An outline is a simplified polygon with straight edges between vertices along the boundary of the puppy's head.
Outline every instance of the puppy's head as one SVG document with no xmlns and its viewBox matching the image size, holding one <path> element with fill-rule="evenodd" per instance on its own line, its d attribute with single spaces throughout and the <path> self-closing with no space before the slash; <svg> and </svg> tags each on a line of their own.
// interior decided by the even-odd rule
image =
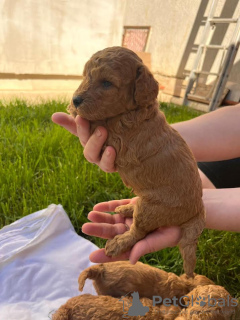
<svg viewBox="0 0 240 320">
<path fill-rule="evenodd" d="M 74 94 L 68 110 L 73 116 L 80 115 L 89 120 L 103 120 L 140 107 L 146 107 L 154 103 L 157 97 L 158 91 L 158 83 L 139 57 L 131 50 L 121 47 L 110 47 L 98 52 L 94 54 L 84 67 L 83 80 L 79 87 Z"/>
</svg>

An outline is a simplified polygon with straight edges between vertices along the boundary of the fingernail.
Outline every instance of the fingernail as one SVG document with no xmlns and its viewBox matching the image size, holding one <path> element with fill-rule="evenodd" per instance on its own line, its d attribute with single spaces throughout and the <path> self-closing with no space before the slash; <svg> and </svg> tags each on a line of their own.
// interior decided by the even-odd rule
<svg viewBox="0 0 240 320">
<path fill-rule="evenodd" d="M 111 153 L 110 152 L 107 148 L 106 151 L 106 155 L 109 156 L 110 156 Z"/>
<path fill-rule="evenodd" d="M 97 137 L 101 137 L 101 135 L 102 135 L 100 130 L 97 128 L 95 131 L 95 135 L 96 133 Z"/>
</svg>

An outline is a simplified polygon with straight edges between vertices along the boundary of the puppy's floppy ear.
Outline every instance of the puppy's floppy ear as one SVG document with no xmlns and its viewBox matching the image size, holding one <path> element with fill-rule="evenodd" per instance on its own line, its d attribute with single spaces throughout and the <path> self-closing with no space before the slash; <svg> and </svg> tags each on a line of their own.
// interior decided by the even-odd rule
<svg viewBox="0 0 240 320">
<path fill-rule="evenodd" d="M 151 73 L 146 66 L 143 65 L 138 68 L 137 73 L 135 84 L 135 89 L 134 98 L 136 102 L 137 105 L 142 106 L 148 106 L 152 104 L 156 99 L 158 94 L 159 88 L 158 82 L 156 81 Z"/>
</svg>

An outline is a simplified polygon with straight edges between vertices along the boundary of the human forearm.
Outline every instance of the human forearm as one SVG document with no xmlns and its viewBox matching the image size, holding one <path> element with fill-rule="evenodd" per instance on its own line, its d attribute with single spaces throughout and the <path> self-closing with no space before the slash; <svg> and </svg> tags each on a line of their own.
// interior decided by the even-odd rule
<svg viewBox="0 0 240 320">
<path fill-rule="evenodd" d="M 216 161 L 240 157 L 240 127 L 239 123 L 240 115 L 240 105 L 222 108 L 218 110 L 201 116 L 191 120 L 171 125 L 178 131 L 188 144 L 192 151 L 197 161 Z"/>
<path fill-rule="evenodd" d="M 191 120 L 178 123 L 172 125 L 183 137 L 191 149 L 197 161 L 215 161 L 240 157 L 240 127 L 239 123 L 240 115 L 240 103 L 237 106 L 222 108 L 216 111 L 201 116 Z M 79 136 L 81 143 L 85 146 L 84 153 L 86 159 L 99 165 L 101 169 L 107 172 L 115 172 L 114 163 L 116 154 L 114 149 L 108 145 L 103 154 L 101 154 L 101 150 L 107 136 L 106 128 L 100 128 L 101 137 L 94 133 L 90 138 L 89 125 L 85 119 L 77 118 L 76 123 L 73 118 L 66 114 L 60 113 L 55 113 L 52 118 L 54 122 L 62 126 L 75 135 Z"/>
<path fill-rule="evenodd" d="M 240 232 L 240 188 L 233 188 L 229 189 L 203 189 L 203 199 L 206 210 L 206 228 L 212 229 L 229 231 Z"/>
</svg>

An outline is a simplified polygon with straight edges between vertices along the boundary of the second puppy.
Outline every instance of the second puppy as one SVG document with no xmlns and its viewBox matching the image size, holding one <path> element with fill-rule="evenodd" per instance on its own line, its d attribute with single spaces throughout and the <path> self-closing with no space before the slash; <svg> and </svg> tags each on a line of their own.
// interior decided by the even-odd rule
<svg viewBox="0 0 240 320">
<path fill-rule="evenodd" d="M 177 297 L 178 299 L 187 294 L 199 285 L 203 286 L 206 285 L 214 284 L 211 280 L 204 276 L 200 275 L 195 275 L 194 278 L 189 278 L 185 275 L 177 276 L 176 274 L 164 271 L 139 262 L 133 265 L 127 261 L 121 261 L 117 262 L 110 262 L 91 266 L 83 271 L 80 275 L 78 280 L 79 284 L 79 290 L 82 291 L 87 278 L 94 280 L 92 281 L 98 295 L 108 295 L 114 297 L 120 297 L 125 295 L 130 292 L 138 291 L 140 297 L 145 297 L 150 299 L 154 296 L 161 296 L 163 299 Z"/>
</svg>

